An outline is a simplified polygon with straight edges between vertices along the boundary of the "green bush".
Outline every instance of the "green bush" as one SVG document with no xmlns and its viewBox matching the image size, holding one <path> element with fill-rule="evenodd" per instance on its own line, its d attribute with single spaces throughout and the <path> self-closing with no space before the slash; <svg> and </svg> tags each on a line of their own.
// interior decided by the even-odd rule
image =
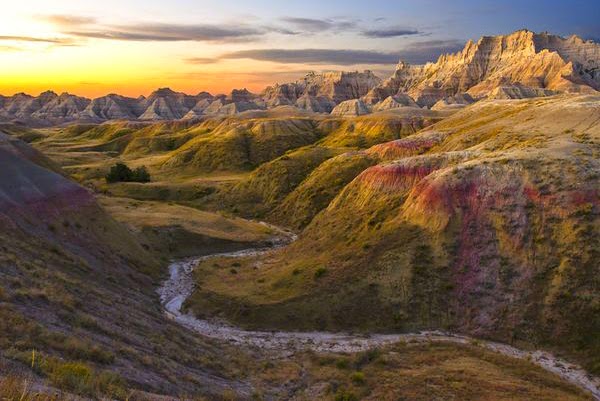
<svg viewBox="0 0 600 401">
<path fill-rule="evenodd" d="M 341 390 L 338 390 L 335 396 L 335 401 L 358 401 L 358 397 L 353 393 L 349 391 L 343 389 L 339 389 Z"/>
<path fill-rule="evenodd" d="M 106 180 L 108 183 L 128 181 L 130 180 L 133 172 L 128 166 L 122 163 L 118 163 L 111 167 L 109 172 L 106 176 Z"/>
<path fill-rule="evenodd" d="M 315 271 L 314 275 L 315 279 L 318 279 L 322 277 L 327 273 L 327 269 L 324 267 L 320 267 Z"/>
<path fill-rule="evenodd" d="M 123 182 L 150 182 L 151 178 L 150 175 L 145 166 L 139 167 L 132 171 L 128 166 L 123 163 L 117 163 L 113 166 L 112 166 L 109 172 L 105 178 L 108 183 Z"/>
<path fill-rule="evenodd" d="M 358 385 L 361 385 L 365 383 L 365 376 L 363 372 L 354 372 L 350 377 L 352 382 Z"/>
<path fill-rule="evenodd" d="M 80 394 L 87 393 L 89 389 L 92 380 L 92 371 L 88 366 L 81 363 L 72 362 L 72 363 L 57 364 L 50 374 L 50 381 L 59 388 L 74 391 Z"/>
</svg>

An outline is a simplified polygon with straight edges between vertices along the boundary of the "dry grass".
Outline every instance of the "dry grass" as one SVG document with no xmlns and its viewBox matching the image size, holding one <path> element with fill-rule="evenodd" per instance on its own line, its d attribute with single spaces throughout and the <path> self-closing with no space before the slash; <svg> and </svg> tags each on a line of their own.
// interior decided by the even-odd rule
<svg viewBox="0 0 600 401">
<path fill-rule="evenodd" d="M 139 201 L 130 199 L 101 196 L 99 199 L 102 206 L 118 221 L 137 228 L 162 228 L 178 226 L 189 232 L 210 237 L 242 242 L 255 242 L 267 240 L 273 233 L 269 227 L 262 224 L 235 217 L 228 217 L 221 214 L 202 211 L 189 207 L 161 202 L 149 201 Z"/>
<path fill-rule="evenodd" d="M 27 380 L 17 376 L 7 376 L 5 377 L 0 377 L 0 399 L 4 401 L 57 401 L 66 399 L 62 396 L 57 394 L 49 394 L 42 392 L 36 391 L 32 389 L 32 383 Z"/>
<path fill-rule="evenodd" d="M 592 400 L 590 396 L 526 361 L 516 360 L 492 353 L 474 346 L 462 346 L 444 343 L 426 344 L 396 344 L 382 350 L 374 350 L 354 355 L 309 353 L 285 362 L 264 364 L 258 377 L 259 383 L 288 382 L 291 387 L 289 400 L 322 400 L 326 401 L 359 400 L 379 401 L 416 400 L 420 401 L 441 400 L 498 401 L 529 400 L 544 401 L 565 400 Z"/>
</svg>

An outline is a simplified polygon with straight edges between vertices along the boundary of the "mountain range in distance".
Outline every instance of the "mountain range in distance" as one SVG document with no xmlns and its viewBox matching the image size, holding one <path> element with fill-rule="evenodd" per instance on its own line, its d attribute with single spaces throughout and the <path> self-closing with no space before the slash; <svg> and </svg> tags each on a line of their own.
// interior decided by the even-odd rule
<svg viewBox="0 0 600 401">
<path fill-rule="evenodd" d="M 285 106 L 311 113 L 329 113 L 339 116 L 356 116 L 405 107 L 415 107 L 437 109 L 460 108 L 482 99 L 516 99 L 549 96 L 561 93 L 593 93 L 600 90 L 600 45 L 592 41 L 586 41 L 575 35 L 566 38 L 546 33 L 537 34 L 526 29 L 503 36 L 485 36 L 476 42 L 469 41 L 461 52 L 454 54 L 443 54 L 436 62 L 418 66 L 400 62 L 392 76 L 383 81 L 371 71 L 310 73 L 298 81 L 270 86 L 259 94 L 254 94 L 245 89 L 234 89 L 227 95 L 215 95 L 205 92 L 189 95 L 166 88 L 159 89 L 147 97 L 130 98 L 116 94 L 90 99 L 66 93 L 59 95 L 49 90 L 36 97 L 22 93 L 11 96 L 0 96 L 0 122 L 19 122 L 34 126 L 45 126 L 76 122 L 100 123 L 111 120 L 130 120 L 147 121 L 200 119 L 205 116 L 233 115 L 251 110 L 264 110 Z"/>
</svg>

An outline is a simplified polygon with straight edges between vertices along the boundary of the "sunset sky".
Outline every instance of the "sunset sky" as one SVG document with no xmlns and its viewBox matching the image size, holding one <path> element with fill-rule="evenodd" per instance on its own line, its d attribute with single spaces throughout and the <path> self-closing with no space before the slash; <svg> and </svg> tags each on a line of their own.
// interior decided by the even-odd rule
<svg viewBox="0 0 600 401">
<path fill-rule="evenodd" d="M 101 0 L 15 0 L 3 2 L 0 17 L 0 94 L 11 95 L 17 92 L 27 92 L 34 95 L 48 89 L 93 97 L 115 92 L 131 96 L 146 95 L 155 88 L 166 87 L 190 93 L 206 90 L 216 93 L 244 87 L 257 92 L 271 83 L 295 80 L 311 70 L 355 70 L 372 69 L 383 78 L 390 73 L 399 57 L 418 64 L 435 59 L 441 52 L 458 51 L 467 39 L 476 39 L 482 35 L 504 34 L 523 28 L 565 35 L 575 33 L 589 39 L 600 38 L 600 1 L 520 1 L 444 0 L 346 1 L 219 0 Z"/>
</svg>

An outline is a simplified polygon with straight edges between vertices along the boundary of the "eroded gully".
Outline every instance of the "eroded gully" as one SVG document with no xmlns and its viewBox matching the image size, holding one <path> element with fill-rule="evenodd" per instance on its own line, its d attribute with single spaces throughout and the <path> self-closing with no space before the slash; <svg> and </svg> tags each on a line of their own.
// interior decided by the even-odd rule
<svg viewBox="0 0 600 401">
<path fill-rule="evenodd" d="M 198 262 L 217 257 L 242 257 L 263 254 L 287 243 L 294 236 L 288 235 L 274 242 L 272 248 L 257 248 L 227 253 L 222 253 L 176 261 L 169 266 L 169 277 L 158 290 L 161 302 L 168 317 L 185 327 L 201 335 L 238 346 L 253 347 L 289 355 L 297 351 L 308 350 L 319 352 L 354 353 L 401 342 L 447 342 L 461 344 L 474 344 L 506 356 L 527 360 L 587 391 L 591 392 L 595 399 L 600 400 L 600 378 L 590 375 L 580 367 L 541 350 L 522 350 L 509 345 L 441 331 L 423 331 L 416 333 L 388 334 L 360 334 L 317 332 L 259 331 L 244 330 L 218 320 L 201 320 L 182 310 L 184 302 L 193 293 L 195 286 L 193 271 Z"/>
</svg>

